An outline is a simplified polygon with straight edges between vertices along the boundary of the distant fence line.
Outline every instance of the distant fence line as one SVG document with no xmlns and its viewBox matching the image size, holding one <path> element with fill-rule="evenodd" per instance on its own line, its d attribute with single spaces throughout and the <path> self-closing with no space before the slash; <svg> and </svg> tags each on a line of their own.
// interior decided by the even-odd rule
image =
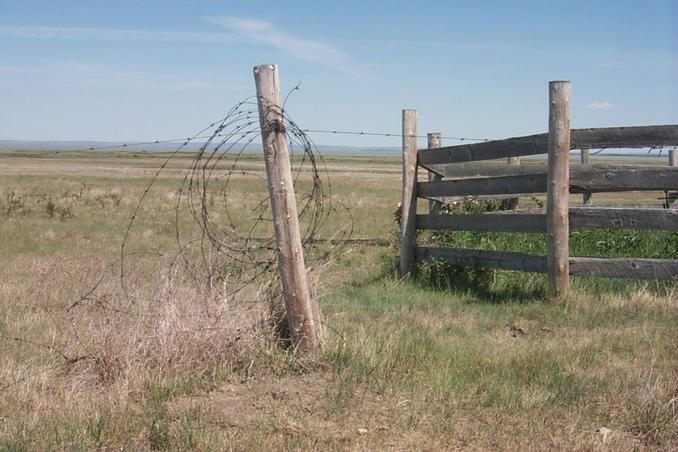
<svg viewBox="0 0 678 452">
<path fill-rule="evenodd" d="M 678 279 L 678 260 L 667 259 L 569 257 L 569 228 L 590 228 L 678 230 L 678 210 L 667 205 L 678 197 L 678 159 L 676 151 L 669 151 L 669 167 L 626 165 L 590 165 L 589 148 L 628 148 L 678 146 L 678 125 L 570 129 L 570 82 L 550 82 L 549 132 L 486 142 L 440 147 L 439 134 L 429 134 L 428 149 L 417 149 L 417 110 L 403 110 L 403 175 L 400 271 L 405 275 L 411 272 L 416 261 L 441 259 L 458 266 L 476 266 L 533 272 L 547 273 L 552 287 L 560 296 L 567 293 L 570 275 L 623 278 Z M 547 255 L 539 255 L 517 252 L 416 246 L 416 234 L 417 230 L 453 230 L 540 233 L 547 233 Z M 512 199 L 543 194 L 547 196 L 546 211 L 509 211 L 480 214 L 441 214 L 439 204 L 466 199 Z M 667 198 L 665 208 L 591 207 L 591 193 L 622 191 L 666 191 Z M 520 165 L 519 156 L 548 154 L 548 164 Z M 584 206 L 569 208 L 569 193 L 582 193 Z M 429 199 L 429 214 L 417 214 L 417 198 Z M 570 149 L 581 149 L 581 164 L 569 164 Z M 429 181 L 419 182 L 417 176 L 419 166 L 429 171 Z M 509 164 L 479 164 L 474 162 L 506 158 Z"/>
</svg>

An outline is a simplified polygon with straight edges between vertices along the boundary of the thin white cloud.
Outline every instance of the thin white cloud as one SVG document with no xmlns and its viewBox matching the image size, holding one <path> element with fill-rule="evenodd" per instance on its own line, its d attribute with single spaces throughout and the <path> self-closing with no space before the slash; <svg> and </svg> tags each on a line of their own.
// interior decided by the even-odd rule
<svg viewBox="0 0 678 452">
<path fill-rule="evenodd" d="M 586 106 L 590 109 L 600 110 L 605 109 L 609 109 L 613 107 L 613 104 L 610 102 L 600 102 L 596 101 Z"/>
<path fill-rule="evenodd" d="M 315 62 L 339 71 L 347 73 L 354 73 L 350 68 L 350 57 L 338 49 L 328 44 L 318 41 L 303 38 L 279 29 L 273 24 L 263 20 L 226 16 L 206 17 L 208 21 L 226 28 L 237 35 L 247 39 L 264 43 L 289 53 L 297 58 Z"/>
<path fill-rule="evenodd" d="M 0 37 L 4 38 L 31 39 L 94 40 L 117 41 L 140 41 L 182 43 L 230 43 L 237 42 L 238 38 L 234 36 L 220 33 L 151 31 L 147 30 L 121 29 L 76 28 L 60 27 L 28 27 L 0 26 Z"/>
</svg>

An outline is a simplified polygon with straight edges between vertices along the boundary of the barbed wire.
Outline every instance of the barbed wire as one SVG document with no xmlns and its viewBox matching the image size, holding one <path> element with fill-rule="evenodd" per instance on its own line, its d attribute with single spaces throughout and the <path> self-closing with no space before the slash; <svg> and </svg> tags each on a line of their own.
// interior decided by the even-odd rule
<svg viewBox="0 0 678 452">
<path fill-rule="evenodd" d="M 218 283 L 224 290 L 222 296 L 229 298 L 263 277 L 277 279 L 278 259 L 266 178 L 256 171 L 247 168 L 240 160 L 253 143 L 261 137 L 257 104 L 250 98 L 238 103 L 223 117 L 182 142 L 161 164 L 142 193 L 127 225 L 120 249 L 119 268 L 119 282 L 128 304 L 124 307 L 104 305 L 92 295 L 102 279 L 69 307 L 70 312 L 85 302 L 94 300 L 101 309 L 144 316 L 143 312 L 135 311 L 131 306 L 140 299 L 128 287 L 127 276 L 130 271 L 129 259 L 147 257 L 150 253 L 130 248 L 135 226 L 142 215 L 146 200 L 170 162 L 192 142 L 198 139 L 205 139 L 193 156 L 177 190 L 172 225 L 176 248 L 168 266 L 174 269 L 180 262 L 195 282 Z M 305 259 L 310 266 L 320 265 L 350 242 L 354 226 L 350 210 L 331 196 L 331 184 L 324 160 L 311 140 L 286 111 L 282 111 L 284 127 L 294 168 L 293 182 L 296 195 Z M 247 200 L 242 197 L 242 188 L 230 188 L 244 180 L 259 183 L 259 190 L 248 190 Z M 332 230 L 323 229 L 332 214 L 339 214 L 344 224 Z M 198 230 L 185 226 L 185 217 L 188 212 Z M 278 296 L 275 284 L 266 283 L 272 297 Z M 163 257 L 172 256 L 171 251 L 156 254 Z M 300 158 L 293 155 L 301 150 Z"/>
<path fill-rule="evenodd" d="M 190 137 L 187 137 L 130 142 L 85 147 L 73 149 L 58 149 L 73 152 L 123 149 L 128 148 L 154 145 L 159 144 L 180 143 L 179 147 L 175 152 L 187 151 L 195 149 L 188 149 L 189 144 L 194 143 L 198 140 L 206 139 L 211 142 L 218 138 L 226 137 L 224 133 L 210 134 L 201 133 Z M 376 132 L 357 130 L 312 129 L 305 128 L 299 131 L 305 134 L 314 133 L 337 135 L 370 136 L 378 136 L 394 138 L 400 138 L 404 136 L 398 133 Z M 453 140 L 461 142 L 468 141 L 485 142 L 499 140 L 494 138 L 487 138 L 452 136 L 441 136 L 441 139 Z M 654 151 L 658 151 L 657 157 L 661 157 L 665 147 L 671 148 L 678 151 L 678 146 L 665 146 L 649 146 L 646 154 L 650 154 Z M 390 149 L 364 149 L 356 148 L 350 152 L 394 152 Z M 498 139 L 502 141 L 535 141 L 533 136 Z M 589 155 L 595 156 L 618 148 L 600 147 Z M 644 154 L 636 153 L 619 154 L 630 157 L 640 157 Z M 204 130 L 215 127 L 220 121 L 216 121 Z M 427 138 L 427 135 L 409 135 L 416 138 Z M 252 141 L 247 144 L 255 147 L 256 143 Z M 292 143 L 289 149 L 293 149 L 296 143 Z M 227 143 L 223 142 L 219 146 L 223 146 Z M 570 150 L 576 152 L 577 148 Z M 243 149 L 244 152 L 250 149 Z"/>
</svg>

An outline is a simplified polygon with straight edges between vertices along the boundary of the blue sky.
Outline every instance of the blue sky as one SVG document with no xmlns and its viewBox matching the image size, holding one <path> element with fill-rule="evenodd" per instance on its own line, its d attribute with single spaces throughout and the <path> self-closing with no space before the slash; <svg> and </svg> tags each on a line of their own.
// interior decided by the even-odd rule
<svg viewBox="0 0 678 452">
<path fill-rule="evenodd" d="M 0 139 L 73 140 L 147 140 L 188 136 L 223 115 L 232 105 L 254 93 L 252 66 L 277 62 L 284 93 L 301 82 L 286 107 L 302 128 L 399 132 L 402 107 L 419 110 L 419 133 L 440 132 L 447 136 L 502 138 L 547 130 L 547 88 L 549 80 L 572 80 L 572 128 L 678 123 L 678 4 L 675 0 L 617 1 L 435 1 L 238 2 L 203 0 L 60 0 L 56 1 L 0 0 L 0 89 L 3 93 L 0 111 Z M 358 146 L 398 146 L 398 138 L 313 135 L 315 143 Z"/>
</svg>

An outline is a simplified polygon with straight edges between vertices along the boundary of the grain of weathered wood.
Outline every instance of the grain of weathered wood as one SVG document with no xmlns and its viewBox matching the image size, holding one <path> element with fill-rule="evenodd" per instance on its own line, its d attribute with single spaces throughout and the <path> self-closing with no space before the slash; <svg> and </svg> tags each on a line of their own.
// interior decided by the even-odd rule
<svg viewBox="0 0 678 452">
<path fill-rule="evenodd" d="M 261 129 L 270 199 L 272 208 L 275 234 L 278 247 L 278 256 L 288 323 L 291 338 L 298 349 L 309 351 L 319 344 L 322 337 L 322 326 L 318 304 L 311 296 L 305 268 L 289 155 L 285 135 L 277 65 L 268 64 L 255 67 L 254 71 Z"/>
<path fill-rule="evenodd" d="M 403 162 L 403 178 L 401 212 L 401 236 L 400 269 L 401 275 L 408 275 L 412 270 L 415 257 L 416 239 L 416 228 L 415 224 L 417 199 L 417 110 L 405 109 L 402 112 L 402 140 Z"/>
<path fill-rule="evenodd" d="M 547 257 L 543 255 L 503 251 L 467 249 L 458 249 L 431 247 L 416 247 L 416 253 L 418 261 L 430 261 L 443 260 L 451 265 L 462 266 L 484 267 L 527 272 L 546 273 L 547 269 Z M 678 260 L 658 259 L 569 257 L 569 272 L 570 276 L 672 280 L 678 280 Z"/>
<path fill-rule="evenodd" d="M 570 149 L 611 148 L 634 148 L 660 146 L 673 146 L 678 145 L 678 125 L 651 125 L 647 126 L 572 129 L 571 133 L 571 138 Z"/>
<path fill-rule="evenodd" d="M 546 216 L 543 209 L 532 209 L 528 210 L 495 212 L 482 214 L 416 215 L 417 229 L 426 230 L 457 230 L 503 232 L 542 233 L 546 232 Z M 678 209 L 645 208 L 570 207 L 569 212 L 569 223 L 570 229 L 591 229 L 600 228 L 638 230 L 657 230 L 678 231 Z"/>
<path fill-rule="evenodd" d="M 678 230 L 678 209 L 661 209 L 657 208 L 651 209 L 617 208 L 583 207 L 574 207 L 569 209 L 570 228 L 601 228 L 647 230 L 665 230 L 674 231 Z"/>
<path fill-rule="evenodd" d="M 470 179 L 450 180 L 443 180 L 439 182 L 422 182 L 418 184 L 418 195 L 425 198 L 432 197 L 442 197 L 490 195 L 528 193 L 542 193 L 546 192 L 546 174 L 533 174 L 529 175 Z"/>
<path fill-rule="evenodd" d="M 581 149 L 581 164 L 584 165 L 590 165 L 590 150 L 588 149 Z M 589 192 L 585 192 L 582 196 L 582 204 L 587 205 L 591 204 L 591 193 Z"/>
<path fill-rule="evenodd" d="M 585 277 L 628 278 L 639 279 L 678 280 L 678 260 L 658 259 L 620 258 L 603 258 L 581 257 L 572 257 L 570 260 L 570 275 Z"/>
<path fill-rule="evenodd" d="M 495 177 L 502 176 L 522 175 L 547 173 L 547 166 L 542 164 L 524 164 L 517 166 L 511 166 L 500 164 L 478 163 L 462 163 L 460 164 L 454 164 L 432 165 L 426 167 L 431 168 L 442 175 L 445 179 L 458 178 Z"/>
<path fill-rule="evenodd" d="M 484 267 L 529 272 L 546 273 L 546 256 L 524 253 L 504 251 L 466 249 L 458 249 L 431 247 L 417 247 L 417 260 L 424 261 L 444 260 L 452 265 L 459 266 L 465 266 Z"/>
<path fill-rule="evenodd" d="M 490 213 L 486 214 L 462 214 L 440 215 L 417 215 L 417 228 L 423 230 L 456 230 L 502 232 L 541 233 L 546 233 L 546 219 L 545 214 L 524 214 L 520 213 L 510 214 L 499 214 Z"/>
<path fill-rule="evenodd" d="M 441 147 L 441 133 L 427 133 L 428 148 L 432 149 Z M 440 203 L 434 200 L 429 200 L 429 213 L 434 214 L 439 212 L 440 208 Z M 439 181 L 442 179 L 440 174 L 430 171 L 428 173 L 428 181 L 433 182 Z"/>
<path fill-rule="evenodd" d="M 442 174 L 444 178 L 449 179 L 491 177 L 537 174 L 547 174 L 548 170 L 548 166 L 544 164 L 522 164 L 519 166 L 510 166 L 498 164 L 467 163 L 465 164 L 450 164 L 429 166 L 437 172 Z M 593 170 L 607 172 L 630 170 L 641 170 L 646 169 L 651 170 L 658 167 L 654 166 L 624 165 L 618 164 L 600 164 L 593 167 L 574 163 L 570 163 L 570 174 L 576 174 L 577 172 Z"/>
<path fill-rule="evenodd" d="M 562 297 L 567 296 L 569 280 L 569 234 L 568 201 L 570 122 L 570 93 L 571 89 L 569 81 L 550 81 L 549 86 L 549 128 L 548 151 L 547 208 L 546 215 L 547 237 L 547 259 L 548 279 L 557 296 Z"/>
<path fill-rule="evenodd" d="M 527 155 L 542 154 L 546 153 L 548 140 L 546 133 L 526 136 L 507 138 L 507 139 L 460 145 L 444 147 L 437 149 L 427 149 L 419 150 L 419 160 L 421 165 L 428 165 L 465 162 L 487 160 Z"/>
<path fill-rule="evenodd" d="M 678 189 L 678 168 L 670 167 L 634 167 L 622 169 L 609 170 L 603 167 L 594 166 L 587 169 L 583 168 L 572 172 L 569 182 L 571 193 L 596 192 L 639 191 L 666 190 L 673 190 Z"/>
<path fill-rule="evenodd" d="M 435 150 L 423 149 L 419 151 L 419 160 L 421 165 L 428 165 L 477 161 L 526 155 L 545 154 L 548 150 L 548 134 L 544 133 L 484 142 L 444 147 Z M 678 125 L 655 125 L 651 126 L 598 128 L 592 129 L 572 129 L 569 149 L 596 148 L 624 148 L 662 146 L 678 146 Z"/>
<path fill-rule="evenodd" d="M 569 193 L 635 191 L 658 191 L 678 189 L 678 167 L 662 167 L 619 165 L 580 166 L 572 166 L 569 179 Z M 418 184 L 418 196 L 425 198 L 431 198 L 477 196 L 545 193 L 547 189 L 547 174 L 545 165 L 534 165 L 525 175 L 445 180 L 433 182 L 422 182 Z M 512 167 L 504 166 L 504 171 Z M 490 169 L 497 169 L 494 165 Z"/>
</svg>

